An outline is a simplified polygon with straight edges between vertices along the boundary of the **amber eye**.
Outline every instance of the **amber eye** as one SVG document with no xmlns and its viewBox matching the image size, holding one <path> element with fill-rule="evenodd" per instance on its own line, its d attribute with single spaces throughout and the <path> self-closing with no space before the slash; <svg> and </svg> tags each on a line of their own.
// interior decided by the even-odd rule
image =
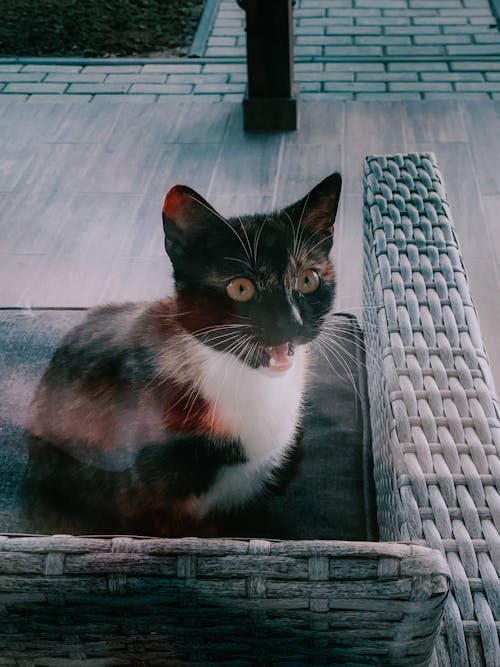
<svg viewBox="0 0 500 667">
<path fill-rule="evenodd" d="M 300 273 L 297 279 L 297 290 L 304 294 L 308 294 L 313 292 L 317 290 L 320 284 L 320 276 L 315 270 L 311 269 L 307 269 Z"/>
<path fill-rule="evenodd" d="M 252 281 L 246 278 L 241 277 L 233 279 L 227 286 L 226 290 L 230 298 L 236 301 L 245 302 L 252 299 L 256 292 L 256 288 Z"/>
</svg>

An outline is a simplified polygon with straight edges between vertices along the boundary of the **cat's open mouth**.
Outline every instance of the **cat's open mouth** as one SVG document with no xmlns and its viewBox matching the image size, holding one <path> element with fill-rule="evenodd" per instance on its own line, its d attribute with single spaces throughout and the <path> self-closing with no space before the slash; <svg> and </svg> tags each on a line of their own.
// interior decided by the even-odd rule
<svg viewBox="0 0 500 667">
<path fill-rule="evenodd" d="M 274 372 L 283 372 L 287 370 L 292 366 L 294 359 L 295 346 L 291 342 L 287 342 L 278 346 L 263 347 L 262 366 L 263 366 Z"/>
</svg>

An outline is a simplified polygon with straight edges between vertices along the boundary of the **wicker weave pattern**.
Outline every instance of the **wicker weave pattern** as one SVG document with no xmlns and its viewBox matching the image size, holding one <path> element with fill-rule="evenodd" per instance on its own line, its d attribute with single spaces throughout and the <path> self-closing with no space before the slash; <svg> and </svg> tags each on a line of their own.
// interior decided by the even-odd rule
<svg viewBox="0 0 500 667">
<path fill-rule="evenodd" d="M 500 589 L 498 575 L 500 568 L 500 423 L 495 391 L 439 169 L 433 153 L 367 157 L 365 164 L 365 333 L 381 539 L 421 540 L 445 554 L 452 576 L 452 594 L 448 600 L 442 632 L 437 642 L 434 662 L 449 667 L 500 666 L 500 649 L 497 632 L 500 628 Z"/>
<path fill-rule="evenodd" d="M 222 539 L 157 539 L 0 536 L 0 601 L 8 620 L 0 625 L 0 664 L 18 665 L 106 664 L 137 665 L 225 664 L 229 665 L 322 664 L 422 666 L 428 663 L 448 589 L 449 570 L 439 552 L 416 545 L 321 541 L 278 541 Z M 110 652 L 119 662 L 107 662 Z"/>
</svg>

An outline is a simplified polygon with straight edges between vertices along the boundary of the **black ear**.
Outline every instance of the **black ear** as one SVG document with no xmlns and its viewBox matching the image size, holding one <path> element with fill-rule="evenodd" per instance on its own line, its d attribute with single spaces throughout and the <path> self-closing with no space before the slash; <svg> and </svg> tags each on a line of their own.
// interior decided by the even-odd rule
<svg viewBox="0 0 500 667">
<path fill-rule="evenodd" d="M 303 225 L 307 227 L 313 233 L 321 234 L 321 232 L 330 237 L 333 235 L 333 228 L 338 207 L 342 181 L 340 173 L 334 173 L 326 178 L 311 190 L 310 193 L 290 207 L 286 212 L 293 213 L 295 219 Z"/>
<path fill-rule="evenodd" d="M 207 201 L 191 188 L 181 185 L 175 185 L 168 192 L 164 201 L 162 213 L 165 243 L 165 248 L 172 261 L 182 256 L 186 248 L 194 238 L 199 237 L 206 225 L 215 222 L 215 218 L 221 218 L 215 210 Z"/>
</svg>

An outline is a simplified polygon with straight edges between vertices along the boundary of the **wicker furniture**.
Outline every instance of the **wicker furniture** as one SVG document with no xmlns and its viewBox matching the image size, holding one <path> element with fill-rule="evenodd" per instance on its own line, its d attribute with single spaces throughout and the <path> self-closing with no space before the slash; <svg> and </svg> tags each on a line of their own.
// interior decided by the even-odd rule
<svg viewBox="0 0 500 667">
<path fill-rule="evenodd" d="M 280 665 L 329 664 L 390 666 L 495 667 L 500 664 L 498 637 L 499 615 L 500 504 L 499 413 L 490 372 L 438 166 L 432 154 L 367 158 L 365 172 L 365 327 L 375 478 L 381 543 L 259 539 L 167 540 L 121 537 L 107 538 L 6 536 L 0 539 L 0 599 L 5 615 L 0 628 L 0 665 L 204 665 L 208 663 L 239 665 Z M 433 648 L 451 573 L 452 584 L 441 629 Z"/>
<path fill-rule="evenodd" d="M 486 665 L 493 667 L 500 665 L 498 634 L 500 627 L 500 537 L 500 435 L 499 408 L 440 172 L 433 154 L 410 154 L 367 158 L 365 165 L 365 333 L 380 535 L 382 540 L 409 540 L 436 548 L 446 557 L 452 576 L 452 590 L 432 663 L 450 667 Z"/>
</svg>

